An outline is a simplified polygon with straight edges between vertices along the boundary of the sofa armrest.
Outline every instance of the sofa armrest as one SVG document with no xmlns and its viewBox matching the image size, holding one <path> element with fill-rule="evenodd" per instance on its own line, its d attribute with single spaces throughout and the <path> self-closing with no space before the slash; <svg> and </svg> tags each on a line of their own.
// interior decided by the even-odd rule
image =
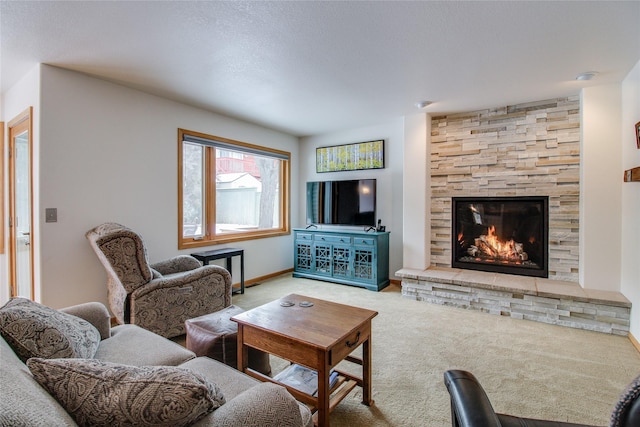
<svg viewBox="0 0 640 427">
<path fill-rule="evenodd" d="M 152 264 L 150 266 L 152 269 L 157 270 L 160 274 L 165 275 L 177 273 L 196 269 L 202 266 L 201 265 L 200 262 L 194 258 L 188 255 L 180 255 L 170 259 Z"/>
<path fill-rule="evenodd" d="M 284 387 L 270 383 L 260 383 L 238 395 L 195 424 L 196 427 L 213 426 L 238 426 L 253 427 L 304 426 L 301 409 L 308 411 L 307 407 L 302 407 Z"/>
<path fill-rule="evenodd" d="M 447 370 L 444 375 L 444 381 L 451 398 L 451 407 L 452 425 L 456 427 L 501 427 L 501 424 L 484 390 L 475 377 L 469 372 L 458 370 Z"/>
<path fill-rule="evenodd" d="M 90 302 L 68 307 L 59 310 L 59 311 L 76 316 L 85 320 L 92 324 L 99 332 L 102 340 L 109 338 L 111 334 L 111 317 L 108 310 L 102 303 L 96 302 Z"/>
</svg>

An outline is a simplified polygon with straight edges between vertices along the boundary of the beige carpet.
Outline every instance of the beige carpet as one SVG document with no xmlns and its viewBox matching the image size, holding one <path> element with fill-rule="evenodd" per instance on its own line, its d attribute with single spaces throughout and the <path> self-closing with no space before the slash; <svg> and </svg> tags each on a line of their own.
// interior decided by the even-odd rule
<svg viewBox="0 0 640 427">
<path fill-rule="evenodd" d="M 285 275 L 246 289 L 245 295 L 234 295 L 233 304 L 249 309 L 291 293 L 295 293 L 375 310 L 380 313 L 373 321 L 372 345 L 373 351 L 373 396 L 376 405 L 368 407 L 361 404 L 361 391 L 357 387 L 331 414 L 331 426 L 450 426 L 450 409 L 447 391 L 443 382 L 443 372 L 448 369 L 464 369 L 473 372 L 483 385 L 497 411 L 516 415 L 607 426 L 610 413 L 620 393 L 631 380 L 640 373 L 640 355 L 627 338 L 514 319 L 420 302 L 402 298 L 399 287 L 393 285 L 379 293 L 359 288 L 312 280 L 298 279 Z M 283 360 L 271 358 L 275 369 L 284 367 Z"/>
</svg>

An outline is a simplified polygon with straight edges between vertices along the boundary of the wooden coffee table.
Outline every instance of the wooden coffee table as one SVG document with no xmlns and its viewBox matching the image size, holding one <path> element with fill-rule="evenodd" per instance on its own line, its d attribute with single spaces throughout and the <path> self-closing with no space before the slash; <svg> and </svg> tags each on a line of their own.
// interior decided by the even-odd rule
<svg viewBox="0 0 640 427">
<path fill-rule="evenodd" d="M 260 380 L 277 383 L 285 386 L 296 399 L 308 405 L 315 412 L 314 420 L 318 426 L 329 426 L 329 413 L 356 385 L 363 388 L 363 404 L 369 405 L 373 404 L 371 393 L 371 319 L 379 313 L 374 311 L 294 294 L 282 298 L 232 317 L 231 320 L 238 322 L 238 369 Z M 248 347 L 255 348 L 318 371 L 318 388 L 317 397 L 280 383 L 248 367 Z M 329 390 L 329 376 L 331 371 L 342 359 L 362 365 L 362 378 L 337 370 L 339 374 L 337 383 Z M 358 346 L 362 346 L 362 358 L 350 355 Z M 283 306 L 285 302 L 292 302 L 292 306 Z M 306 302 L 314 304 L 308 308 L 304 306 Z"/>
</svg>

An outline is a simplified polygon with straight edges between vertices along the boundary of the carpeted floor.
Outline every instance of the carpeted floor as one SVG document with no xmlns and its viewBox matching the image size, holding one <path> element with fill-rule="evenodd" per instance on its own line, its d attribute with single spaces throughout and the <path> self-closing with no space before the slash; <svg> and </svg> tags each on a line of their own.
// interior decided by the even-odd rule
<svg viewBox="0 0 640 427">
<path fill-rule="evenodd" d="M 450 406 L 443 380 L 444 371 L 452 368 L 469 370 L 480 380 L 497 411 L 516 415 L 598 425 L 608 425 L 610 412 L 625 386 L 640 373 L 640 355 L 627 338 L 514 319 L 401 298 L 399 286 L 392 285 L 379 293 L 354 287 L 297 278 L 285 275 L 246 289 L 245 295 L 234 295 L 233 304 L 249 309 L 291 293 L 295 293 L 375 310 L 380 313 L 373 321 L 372 343 L 373 353 L 373 396 L 376 405 L 369 407 L 362 405 L 360 388 L 356 388 L 331 414 L 331 426 L 450 426 Z M 274 371 L 285 367 L 284 361 L 271 357 Z M 358 371 L 357 366 L 344 362 L 340 368 Z"/>
</svg>

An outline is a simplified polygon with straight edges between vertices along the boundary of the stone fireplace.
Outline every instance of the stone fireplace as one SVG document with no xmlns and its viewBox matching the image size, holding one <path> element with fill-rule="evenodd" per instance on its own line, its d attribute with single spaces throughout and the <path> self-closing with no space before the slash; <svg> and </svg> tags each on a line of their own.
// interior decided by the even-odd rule
<svg viewBox="0 0 640 427">
<path fill-rule="evenodd" d="M 431 254 L 430 265 L 436 267 L 452 267 L 452 241 L 457 238 L 452 231 L 452 199 L 463 197 L 548 197 L 548 227 L 546 274 L 549 279 L 575 282 L 579 282 L 579 219 L 580 145 L 580 112 L 579 97 L 575 96 L 485 110 L 432 117 L 430 149 L 431 193 Z"/>
<path fill-rule="evenodd" d="M 465 197 L 452 199 L 452 267 L 537 277 L 548 277 L 548 197 Z"/>
<path fill-rule="evenodd" d="M 486 312 L 498 315 L 626 336 L 629 330 L 631 303 L 621 293 L 584 288 L 579 284 L 580 246 L 580 193 L 581 165 L 580 104 L 578 95 L 493 109 L 436 116 L 431 116 L 431 135 L 428 139 L 430 180 L 429 220 L 430 240 L 430 256 L 427 269 L 404 268 L 395 274 L 402 279 L 402 297 L 426 302 Z M 478 206 L 479 198 L 496 199 L 517 198 L 541 198 L 547 202 L 547 227 L 546 255 L 538 255 L 536 247 L 525 247 L 525 241 L 543 239 L 534 231 L 534 236 L 521 237 L 518 228 L 528 228 L 531 224 L 518 225 L 520 213 L 509 212 L 511 219 L 502 219 L 498 211 L 510 211 L 506 206 L 494 205 Z M 496 264 L 511 255 L 489 261 L 477 256 L 480 246 L 494 237 L 504 241 L 521 260 L 535 258 L 544 260 L 548 275 L 533 276 L 515 275 L 513 271 L 499 272 L 460 268 L 461 254 L 475 255 L 469 264 Z M 459 234 L 456 223 L 459 218 L 467 225 Z"/>
</svg>

